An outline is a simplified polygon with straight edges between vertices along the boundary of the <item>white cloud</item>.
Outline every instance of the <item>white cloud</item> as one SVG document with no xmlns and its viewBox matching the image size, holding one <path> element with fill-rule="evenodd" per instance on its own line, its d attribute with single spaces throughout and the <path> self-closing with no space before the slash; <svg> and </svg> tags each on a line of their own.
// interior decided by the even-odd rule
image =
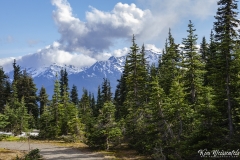
<svg viewBox="0 0 240 160">
<path fill-rule="evenodd" d="M 113 55 L 110 53 L 105 53 L 107 52 L 99 54 L 98 54 L 95 56 L 98 61 L 104 61 L 111 57 Z"/>
<path fill-rule="evenodd" d="M 145 46 L 145 50 L 151 50 L 155 52 L 160 52 L 163 50 L 161 48 L 157 48 L 154 44 L 146 44 Z"/>
<path fill-rule="evenodd" d="M 162 35 L 166 35 L 168 28 L 174 27 L 181 20 L 186 17 L 193 18 L 195 17 L 203 19 L 211 15 L 215 14 L 217 0 L 200 0 L 202 1 L 184 0 L 179 1 L 173 0 L 138 0 L 138 2 L 144 4 L 148 9 L 143 9 L 139 8 L 134 4 L 125 4 L 118 2 L 110 12 L 105 12 L 90 6 L 90 11 L 86 11 L 86 21 L 84 22 L 73 15 L 71 7 L 67 0 L 52 0 L 52 4 L 56 6 L 56 10 L 53 13 L 53 17 L 58 27 L 58 30 L 61 35 L 60 43 L 64 45 L 64 49 L 70 52 L 78 51 L 83 49 L 92 51 L 96 54 L 107 50 L 114 45 L 113 42 L 117 39 L 129 39 L 134 33 L 139 41 L 142 43 L 148 43 L 148 41 L 159 38 Z"/>
<path fill-rule="evenodd" d="M 129 48 L 125 47 L 122 49 L 118 49 L 113 51 L 113 56 L 118 57 L 124 56 L 128 54 L 129 52 Z"/>
<path fill-rule="evenodd" d="M 21 57 L 16 58 L 19 65 L 23 67 L 36 67 L 44 65 L 48 65 L 53 63 L 66 64 L 71 64 L 80 67 L 88 66 L 99 60 L 104 60 L 108 58 L 112 55 L 119 57 L 125 55 L 129 52 L 129 48 L 118 49 L 111 52 L 109 52 L 110 48 L 116 48 L 113 43 L 120 39 L 123 42 L 131 44 L 130 40 L 133 34 L 135 34 L 138 42 L 145 43 L 154 39 L 159 39 L 160 36 L 167 34 L 169 26 L 171 28 L 178 24 L 183 18 L 191 18 L 196 17 L 202 19 L 215 14 L 217 6 L 217 0 L 150 0 L 138 0 L 139 4 L 143 4 L 147 9 L 142 9 L 133 4 L 125 4 L 118 2 L 110 12 L 105 12 L 92 7 L 86 13 L 86 20 L 85 22 L 74 16 L 71 6 L 67 0 L 52 0 L 52 4 L 57 8 L 53 12 L 53 18 L 58 28 L 61 38 L 51 45 L 47 46 L 43 49 L 39 49 L 36 54 L 31 54 Z M 0 59 L 0 65 L 6 66 L 7 68 L 12 67 L 13 58 L 9 58 L 7 59 Z M 146 49 L 151 49 L 158 52 L 162 50 L 151 44 L 145 44 Z M 9 42 L 13 40 L 12 37 L 8 37 Z M 163 37 L 164 40 L 167 37 Z M 32 41 L 31 43 L 36 43 Z"/>
<path fill-rule="evenodd" d="M 48 66 L 54 63 L 56 63 L 62 65 L 73 65 L 77 67 L 85 67 L 91 65 L 96 62 L 96 59 L 91 57 L 87 55 L 74 53 L 70 53 L 66 51 L 61 49 L 61 44 L 57 42 L 54 42 L 53 45 L 47 46 L 43 49 L 38 50 L 38 52 L 33 54 L 29 54 L 24 56 L 19 57 L 15 57 L 0 59 L 0 66 L 2 66 L 6 72 L 13 70 L 12 66 L 13 60 L 16 59 L 17 63 L 17 64 L 21 66 L 21 68 L 27 68 L 31 67 L 36 68 L 44 66 Z"/>
<path fill-rule="evenodd" d="M 14 57 L 8 57 L 10 58 L 6 58 L 0 59 L 0 66 L 4 68 L 2 69 L 6 72 L 11 71 L 13 67 L 12 64 L 15 58 L 16 59 L 15 57 Z"/>
<path fill-rule="evenodd" d="M 82 22 L 80 19 L 73 16 L 72 9 L 69 3 L 65 0 L 52 0 L 52 4 L 56 6 L 57 9 L 53 12 L 53 17 L 58 27 L 58 30 L 61 35 L 60 43 L 64 44 L 65 49 L 71 52 L 73 51 L 77 51 L 82 48 L 93 51 L 97 53 L 102 52 L 109 49 L 113 45 L 112 42 L 116 39 L 125 39 L 130 37 L 134 34 L 140 34 L 143 30 L 143 25 L 148 18 L 152 16 L 150 10 L 142 10 L 134 4 L 129 5 L 127 4 L 117 3 L 111 12 L 104 12 L 97 9 L 93 7 L 90 7 L 90 11 L 86 12 L 86 22 Z"/>
</svg>

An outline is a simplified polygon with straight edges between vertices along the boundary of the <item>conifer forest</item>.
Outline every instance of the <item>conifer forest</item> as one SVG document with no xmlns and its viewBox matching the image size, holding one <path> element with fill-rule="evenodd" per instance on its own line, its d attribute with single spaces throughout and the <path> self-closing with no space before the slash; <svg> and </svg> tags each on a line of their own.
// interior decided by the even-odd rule
<svg viewBox="0 0 240 160">
<path fill-rule="evenodd" d="M 68 85 L 68 74 L 64 67 L 54 81 L 54 96 L 49 97 L 44 86 L 38 92 L 32 78 L 14 60 L 13 64 L 14 74 L 11 82 L 4 70 L 0 67 L 0 130 L 13 132 L 15 135 L 33 128 L 40 130 L 39 139 L 55 139 L 63 135 L 70 135 L 74 141 L 81 141 L 94 148 L 109 150 L 120 145 L 125 144 L 142 154 L 150 156 L 154 159 L 196 159 L 200 157 L 199 153 L 200 149 L 227 151 L 238 150 L 240 145 L 240 46 L 238 8 L 236 0 L 219 0 L 213 28 L 209 28 L 210 39 L 206 39 L 203 35 L 196 35 L 194 24 L 191 20 L 186 25 L 186 36 L 182 40 L 181 45 L 176 44 L 170 29 L 164 48 L 157 64 L 149 64 L 145 56 L 145 45 L 138 46 L 133 35 L 123 72 L 113 93 L 111 89 L 111 84 L 107 77 L 99 85 L 97 94 L 89 93 L 87 89 Z M 197 47 L 197 41 L 201 38 L 200 48 Z M 82 90 L 82 95 L 78 96 L 78 89 Z"/>
</svg>

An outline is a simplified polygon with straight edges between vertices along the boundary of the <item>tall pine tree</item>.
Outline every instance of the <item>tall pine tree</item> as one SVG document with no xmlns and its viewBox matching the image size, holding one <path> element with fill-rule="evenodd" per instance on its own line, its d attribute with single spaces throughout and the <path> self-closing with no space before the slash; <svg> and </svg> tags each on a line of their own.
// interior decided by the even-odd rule
<svg viewBox="0 0 240 160">
<path fill-rule="evenodd" d="M 39 93 L 38 100 L 40 103 L 40 116 L 43 114 L 44 108 L 47 104 L 48 102 L 48 96 L 46 92 L 46 89 L 42 86 Z"/>
<path fill-rule="evenodd" d="M 185 72 L 184 77 L 183 77 L 187 93 L 187 101 L 188 99 L 190 105 L 194 105 L 197 101 L 197 97 L 201 90 L 203 83 L 204 66 L 202 62 L 201 63 L 201 58 L 197 48 L 196 46 L 197 42 L 197 35 L 194 33 L 195 31 L 193 23 L 189 20 L 188 28 L 187 33 L 188 31 L 188 35 L 187 38 L 183 38 L 183 40 L 182 44 L 184 45 L 183 50 L 183 54 L 182 69 L 186 71 Z"/>
<path fill-rule="evenodd" d="M 234 65 L 232 62 L 233 58 L 234 47 L 239 36 L 235 28 L 239 26 L 239 21 L 237 17 L 238 14 L 237 9 L 237 0 L 219 0 L 218 3 L 219 8 L 218 9 L 215 17 L 216 21 L 214 24 L 215 34 L 215 39 L 217 43 L 217 49 L 215 57 L 216 59 L 214 66 L 215 66 L 215 74 L 217 81 L 217 86 L 213 86 L 217 94 L 217 100 L 218 98 L 217 104 L 224 117 L 226 117 L 224 121 L 227 122 L 228 126 L 230 140 L 234 133 L 234 129 L 232 117 L 232 109 L 234 109 L 234 95 L 234 86 L 232 86 L 232 78 L 236 76 L 231 70 L 232 65 Z"/>
</svg>

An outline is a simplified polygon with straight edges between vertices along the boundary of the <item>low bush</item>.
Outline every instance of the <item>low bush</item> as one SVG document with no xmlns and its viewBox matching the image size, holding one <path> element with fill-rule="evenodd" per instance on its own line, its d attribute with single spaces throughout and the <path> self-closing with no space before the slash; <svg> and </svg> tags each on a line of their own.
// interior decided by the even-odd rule
<svg viewBox="0 0 240 160">
<path fill-rule="evenodd" d="M 7 138 L 11 136 L 8 135 L 0 134 L 0 141 L 7 139 Z"/>
<path fill-rule="evenodd" d="M 32 150 L 22 158 L 20 158 L 17 156 L 15 160 L 38 160 L 42 159 L 42 155 L 41 157 L 39 149 L 36 149 Z"/>
</svg>

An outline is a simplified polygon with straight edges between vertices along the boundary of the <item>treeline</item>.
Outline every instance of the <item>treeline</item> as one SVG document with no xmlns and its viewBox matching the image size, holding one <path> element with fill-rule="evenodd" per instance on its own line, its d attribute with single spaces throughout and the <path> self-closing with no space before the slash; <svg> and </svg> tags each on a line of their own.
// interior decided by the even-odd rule
<svg viewBox="0 0 240 160">
<path fill-rule="evenodd" d="M 40 128 L 40 138 L 56 138 L 62 135 L 70 135 L 74 138 L 86 142 L 89 146 L 107 149 L 126 143 L 131 147 L 142 153 L 149 155 L 156 159 L 193 159 L 200 156 L 198 152 L 200 149 L 233 151 L 237 150 L 240 144 L 240 53 L 239 34 L 236 29 L 239 25 L 236 12 L 237 4 L 235 0 L 220 0 L 215 22 L 214 28 L 211 32 L 209 43 L 203 36 L 200 49 L 196 47 L 198 37 L 195 33 L 193 22 L 189 21 L 186 38 L 183 38 L 182 46 L 176 44 L 170 30 L 166 42 L 165 47 L 157 65 L 149 64 L 146 58 L 144 45 L 140 48 L 135 42 L 135 37 L 133 36 L 130 52 L 127 56 L 124 70 L 116 88 L 115 94 L 111 93 L 111 84 L 106 78 L 99 87 L 96 99 L 93 94 L 84 89 L 82 96 L 78 98 L 76 85 L 69 91 L 67 74 L 66 70 L 61 70 L 60 80 L 56 79 L 52 99 L 48 100 L 46 90 L 42 87 L 38 96 L 36 96 L 36 88 L 31 78 L 24 72 L 20 74 L 19 67 L 14 62 L 14 79 L 11 85 L 2 69 L 0 73 L 1 87 L 0 91 L 1 99 L 0 105 L 2 114 L 0 116 L 1 120 L 0 127 L 13 131 L 36 127 Z M 40 117 L 38 116 L 37 101 L 40 101 Z"/>
</svg>

